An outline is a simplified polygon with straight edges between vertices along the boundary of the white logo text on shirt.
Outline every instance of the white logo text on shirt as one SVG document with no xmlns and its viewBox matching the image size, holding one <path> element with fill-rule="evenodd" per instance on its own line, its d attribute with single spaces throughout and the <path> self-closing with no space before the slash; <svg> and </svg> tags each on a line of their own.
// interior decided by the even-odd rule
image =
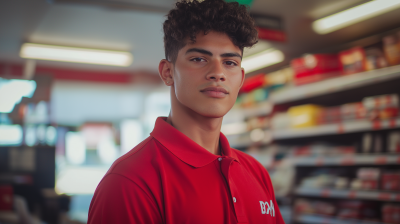
<svg viewBox="0 0 400 224">
<path fill-rule="evenodd" d="M 272 200 L 270 200 L 270 204 L 268 204 L 268 202 L 259 201 L 260 203 L 261 209 L 261 213 L 264 214 L 269 214 L 273 217 L 275 217 L 275 213 L 274 206 Z"/>
</svg>

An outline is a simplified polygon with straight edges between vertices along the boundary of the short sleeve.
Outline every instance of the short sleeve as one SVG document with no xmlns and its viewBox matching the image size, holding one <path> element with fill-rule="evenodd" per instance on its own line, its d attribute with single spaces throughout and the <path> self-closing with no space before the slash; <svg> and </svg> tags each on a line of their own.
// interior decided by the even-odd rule
<svg viewBox="0 0 400 224">
<path fill-rule="evenodd" d="M 140 223 L 157 224 L 162 223 L 161 215 L 157 204 L 154 199 L 150 197 L 148 193 L 131 180 L 119 174 L 107 174 L 100 183 L 96 190 L 90 205 L 89 211 L 88 224 L 103 224 L 126 223 L 133 223 L 131 224 Z"/>
</svg>

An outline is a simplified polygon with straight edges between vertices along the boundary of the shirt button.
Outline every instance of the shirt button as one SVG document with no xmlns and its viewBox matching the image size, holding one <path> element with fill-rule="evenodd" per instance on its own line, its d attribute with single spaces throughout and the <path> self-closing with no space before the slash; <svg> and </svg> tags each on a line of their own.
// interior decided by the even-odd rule
<svg viewBox="0 0 400 224">
<path fill-rule="evenodd" d="M 233 202 L 236 203 L 236 199 L 237 198 L 233 197 Z"/>
<path fill-rule="evenodd" d="M 219 156 L 218 161 L 222 161 L 222 158 L 220 157 Z"/>
</svg>

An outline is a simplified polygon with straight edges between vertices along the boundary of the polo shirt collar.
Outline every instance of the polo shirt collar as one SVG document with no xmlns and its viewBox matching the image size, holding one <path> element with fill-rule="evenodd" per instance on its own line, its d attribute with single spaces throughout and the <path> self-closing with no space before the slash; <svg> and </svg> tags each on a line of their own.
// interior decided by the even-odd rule
<svg viewBox="0 0 400 224">
<path fill-rule="evenodd" d="M 158 117 L 156 121 L 155 126 L 153 132 L 149 134 L 158 141 L 172 153 L 184 162 L 194 167 L 201 167 L 206 165 L 210 163 L 216 159 L 220 157 L 211 153 L 201 146 L 192 140 L 184 134 L 166 122 L 167 117 Z M 227 139 L 221 132 L 220 137 L 221 152 L 222 156 L 234 158 L 238 162 L 240 162 L 235 152 L 231 148 Z"/>
</svg>

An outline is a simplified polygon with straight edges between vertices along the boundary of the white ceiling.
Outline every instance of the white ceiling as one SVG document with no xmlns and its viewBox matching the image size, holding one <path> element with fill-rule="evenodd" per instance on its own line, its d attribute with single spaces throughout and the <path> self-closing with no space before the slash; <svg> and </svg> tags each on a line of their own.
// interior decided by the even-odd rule
<svg viewBox="0 0 400 224">
<path fill-rule="evenodd" d="M 131 51 L 134 56 L 134 63 L 126 68 L 41 61 L 37 64 L 48 66 L 117 71 L 129 71 L 146 70 L 156 74 L 159 60 L 164 58 L 162 24 L 169 9 L 173 7 L 175 0 L 125 0 L 121 1 L 107 0 L 53 0 L 53 3 L 49 3 L 44 0 L 9 0 L 0 2 L 0 62 L 14 62 L 21 63 L 25 61 L 18 56 L 19 48 L 23 42 L 30 42 L 94 48 L 110 49 Z M 305 53 L 315 51 L 355 40 L 400 26 L 400 10 L 395 10 L 389 13 L 326 35 L 321 36 L 311 30 L 311 21 L 364 2 L 366 0 L 254 0 L 250 12 L 279 16 L 283 19 L 288 39 L 286 43 L 271 43 L 285 53 L 287 60 Z"/>
</svg>

